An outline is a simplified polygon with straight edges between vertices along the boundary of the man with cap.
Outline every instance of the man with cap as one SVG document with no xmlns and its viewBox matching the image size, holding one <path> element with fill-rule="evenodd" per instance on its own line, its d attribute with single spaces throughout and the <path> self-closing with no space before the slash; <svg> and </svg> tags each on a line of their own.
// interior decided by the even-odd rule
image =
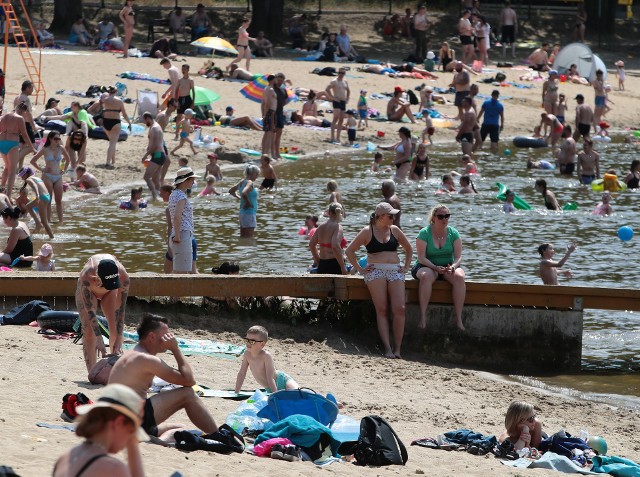
<svg viewBox="0 0 640 477">
<path fill-rule="evenodd" d="M 484 102 L 478 115 L 478 123 L 484 114 L 484 121 L 482 124 L 480 131 L 482 142 L 483 143 L 488 135 L 490 137 L 491 145 L 491 152 L 495 154 L 497 151 L 500 133 L 503 129 L 504 123 L 504 108 L 501 102 L 498 100 L 499 96 L 499 90 L 493 90 L 491 94 L 491 98 Z"/>
<path fill-rule="evenodd" d="M 84 358 L 87 370 L 91 370 L 96 362 L 98 353 L 102 357 L 106 356 L 106 351 L 97 317 L 98 301 L 108 322 L 109 332 L 109 345 L 111 354 L 122 354 L 122 348 L 124 323 L 126 304 L 130 283 L 128 273 L 123 265 L 111 254 L 96 254 L 89 259 L 80 273 L 75 297 L 83 332 L 83 348 Z"/>
<path fill-rule="evenodd" d="M 582 94 L 578 94 L 575 98 L 577 103 L 576 110 L 576 117 L 575 122 L 576 128 L 573 137 L 577 142 L 581 137 L 586 139 L 589 138 L 591 126 L 594 120 L 594 111 L 589 105 L 584 103 L 584 97 Z"/>
<path fill-rule="evenodd" d="M 144 124 L 149 128 L 148 137 L 148 147 L 141 161 L 144 165 L 146 160 L 150 155 L 151 159 L 146 164 L 144 179 L 147 184 L 152 195 L 153 200 L 156 200 L 159 194 L 160 187 L 171 161 L 168 158 L 164 149 L 164 138 L 161 126 L 153 118 L 152 113 L 146 112 L 142 116 Z"/>
<path fill-rule="evenodd" d="M 348 84 L 344 79 L 346 71 L 343 67 L 338 70 L 338 77 L 330 82 L 325 91 L 329 100 L 331 100 L 333 104 L 333 119 L 331 125 L 331 137 L 330 142 L 334 144 L 340 144 L 340 135 L 344 118 L 344 114 L 349 100 L 350 92 Z"/>
<path fill-rule="evenodd" d="M 108 385 L 119 384 L 130 387 L 145 401 L 142 428 L 150 435 L 164 440 L 174 431 L 185 426 L 179 424 L 165 422 L 179 410 L 185 410 L 192 423 L 206 434 L 215 433 L 218 429 L 216 422 L 192 388 L 196 383 L 193 371 L 181 351 L 177 340 L 169 328 L 167 318 L 147 313 L 142 318 L 137 330 L 139 342 L 133 349 L 124 353 L 118 360 L 111 371 Z M 147 399 L 147 391 L 156 376 L 168 382 L 182 387 L 155 394 Z M 156 355 L 160 353 L 164 356 L 167 351 L 173 354 L 178 368 L 171 367 Z"/>
</svg>

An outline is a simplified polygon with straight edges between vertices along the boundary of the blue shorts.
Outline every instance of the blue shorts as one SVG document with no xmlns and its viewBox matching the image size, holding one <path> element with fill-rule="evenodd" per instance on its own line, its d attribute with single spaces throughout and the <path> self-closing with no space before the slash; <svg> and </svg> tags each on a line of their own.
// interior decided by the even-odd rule
<svg viewBox="0 0 640 477">
<path fill-rule="evenodd" d="M 598 107 L 605 107 L 606 103 L 606 96 L 595 96 L 595 106 Z"/>
<path fill-rule="evenodd" d="M 276 370 L 276 391 L 282 390 L 286 390 L 286 385 L 288 381 L 292 380 L 291 376 L 284 372 Z M 266 388 L 266 392 L 269 393 L 275 392 L 269 388 Z"/>
<path fill-rule="evenodd" d="M 368 111 L 365 109 L 361 109 L 357 111 L 360 113 L 359 114 L 359 118 L 362 119 L 366 119 Z"/>
<path fill-rule="evenodd" d="M 560 123 L 564 125 L 565 123 L 565 116 L 556 115 L 556 117 Z"/>
<path fill-rule="evenodd" d="M 197 243 L 195 238 L 196 237 L 192 238 L 192 257 L 193 261 L 197 261 Z M 170 255 L 170 250 L 168 250 L 165 255 L 165 258 L 169 261 L 173 261 L 173 258 L 171 254 Z"/>
</svg>

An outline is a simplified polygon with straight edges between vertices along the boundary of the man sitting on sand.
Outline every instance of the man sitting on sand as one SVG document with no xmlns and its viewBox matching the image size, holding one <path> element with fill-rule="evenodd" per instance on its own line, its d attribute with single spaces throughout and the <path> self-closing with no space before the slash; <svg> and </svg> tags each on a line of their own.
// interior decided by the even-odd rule
<svg viewBox="0 0 640 477">
<path fill-rule="evenodd" d="M 75 297 L 83 332 L 83 350 L 85 363 L 89 372 L 96 363 L 98 353 L 104 358 L 106 351 L 96 313 L 99 301 L 103 312 L 107 319 L 110 334 L 109 345 L 111 354 L 122 354 L 122 348 L 124 323 L 126 304 L 130 282 L 126 269 L 112 254 L 96 254 L 89 259 L 80 273 Z"/>
<path fill-rule="evenodd" d="M 123 384 L 133 389 L 142 399 L 146 399 L 142 427 L 150 436 L 157 437 L 164 441 L 168 440 L 171 434 L 184 426 L 164 422 L 179 410 L 184 409 L 192 423 L 206 434 L 216 432 L 218 427 L 210 414 L 192 388 L 196 383 L 192 370 L 180 350 L 178 342 L 173 334 L 169 330 L 168 319 L 147 313 L 143 315 L 137 330 L 139 341 L 134 349 L 123 354 L 112 368 L 108 384 Z M 158 393 L 147 399 L 147 390 L 156 376 L 172 384 L 184 386 L 184 387 Z M 156 355 L 170 350 L 176 360 L 177 368 L 171 367 Z"/>
<path fill-rule="evenodd" d="M 541 47 L 535 50 L 528 58 L 531 68 L 536 71 L 541 72 L 550 70 L 548 63 L 548 50 L 549 46 L 548 43 L 542 43 Z"/>
</svg>

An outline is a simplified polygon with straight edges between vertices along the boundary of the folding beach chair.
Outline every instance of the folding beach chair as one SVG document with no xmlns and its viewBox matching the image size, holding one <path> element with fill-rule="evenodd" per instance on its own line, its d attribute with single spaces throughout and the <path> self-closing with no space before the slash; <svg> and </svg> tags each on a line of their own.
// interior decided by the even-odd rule
<svg viewBox="0 0 640 477">
<path fill-rule="evenodd" d="M 159 104 L 158 93 L 154 91 L 145 89 L 146 90 L 137 90 L 137 99 L 136 110 L 134 113 L 134 117 L 137 118 L 137 121 L 140 121 L 143 114 L 147 112 L 151 113 L 154 118 L 156 117 L 159 111 Z"/>
</svg>

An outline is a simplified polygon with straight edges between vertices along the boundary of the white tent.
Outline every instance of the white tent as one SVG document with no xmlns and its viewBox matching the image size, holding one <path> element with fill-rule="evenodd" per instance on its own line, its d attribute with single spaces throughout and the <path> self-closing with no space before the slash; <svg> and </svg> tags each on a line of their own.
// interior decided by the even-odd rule
<svg viewBox="0 0 640 477">
<path fill-rule="evenodd" d="M 576 64 L 579 74 L 591 82 L 595 79 L 597 69 L 603 70 L 603 79 L 606 79 L 607 73 L 606 67 L 604 63 L 598 56 L 593 53 L 589 47 L 581 43 L 571 43 L 560 50 L 555 59 L 553 65 L 553 69 L 557 70 L 560 74 L 565 74 L 572 64 Z"/>
</svg>

